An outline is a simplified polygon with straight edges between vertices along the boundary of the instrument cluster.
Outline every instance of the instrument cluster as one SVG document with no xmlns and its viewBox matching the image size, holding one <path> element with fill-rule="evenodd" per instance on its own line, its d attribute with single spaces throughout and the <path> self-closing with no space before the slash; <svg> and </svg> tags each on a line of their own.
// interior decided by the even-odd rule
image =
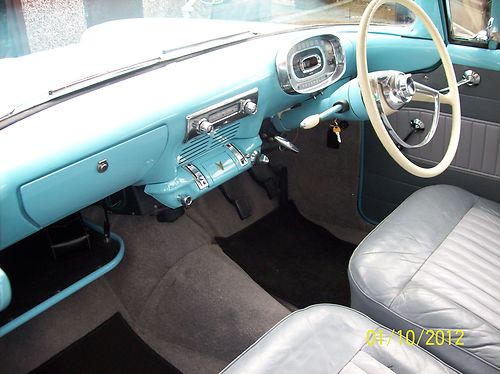
<svg viewBox="0 0 500 374">
<path fill-rule="evenodd" d="M 283 90 L 290 94 L 318 92 L 340 79 L 344 73 L 346 68 L 345 61 L 345 55 L 339 38 L 334 35 L 321 35 L 304 39 L 282 49 L 278 53 L 276 59 L 276 64 L 279 82 Z"/>
</svg>

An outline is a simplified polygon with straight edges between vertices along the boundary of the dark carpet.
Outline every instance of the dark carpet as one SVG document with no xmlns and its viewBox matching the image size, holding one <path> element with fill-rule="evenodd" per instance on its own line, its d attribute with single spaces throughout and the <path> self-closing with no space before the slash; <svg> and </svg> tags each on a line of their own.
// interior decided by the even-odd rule
<svg viewBox="0 0 500 374">
<path fill-rule="evenodd" d="M 103 374 L 122 373 L 147 373 L 151 374 L 160 373 L 181 373 L 177 369 L 150 348 L 130 327 L 121 315 L 121 314 L 117 313 L 88 334 L 72 344 L 32 372 L 36 374 L 83 373 Z"/>
<path fill-rule="evenodd" d="M 349 260 L 356 245 L 338 239 L 325 229 L 305 219 L 293 203 L 293 201 L 269 214 L 252 225 L 228 238 L 215 238 L 226 254 L 237 263 L 260 285 L 271 294 L 301 308 L 318 303 L 333 303 L 349 306 L 350 296 L 347 268 Z"/>
</svg>

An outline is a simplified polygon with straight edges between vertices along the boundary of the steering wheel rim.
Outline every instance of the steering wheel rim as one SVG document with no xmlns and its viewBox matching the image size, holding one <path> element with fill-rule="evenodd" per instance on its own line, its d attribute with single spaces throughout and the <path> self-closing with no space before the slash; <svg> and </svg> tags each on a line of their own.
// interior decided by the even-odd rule
<svg viewBox="0 0 500 374">
<path fill-rule="evenodd" d="M 361 19 L 356 54 L 357 70 L 360 89 L 369 118 L 376 133 L 382 144 L 391 157 L 404 169 L 413 175 L 424 178 L 436 177 L 449 167 L 455 156 L 459 144 L 461 120 L 461 113 L 459 93 L 452 62 L 445 45 L 438 31 L 423 9 L 412 0 L 373 0 L 366 8 Z M 376 11 L 384 4 L 391 2 L 396 2 L 408 8 L 420 19 L 430 34 L 436 46 L 443 65 L 449 88 L 449 93 L 440 95 L 441 102 L 448 104 L 452 107 L 452 122 L 450 139 L 445 155 L 437 165 L 429 168 L 420 167 L 408 159 L 395 144 L 388 132 L 379 114 L 374 93 L 371 87 L 367 61 L 367 38 L 369 25 Z"/>
</svg>

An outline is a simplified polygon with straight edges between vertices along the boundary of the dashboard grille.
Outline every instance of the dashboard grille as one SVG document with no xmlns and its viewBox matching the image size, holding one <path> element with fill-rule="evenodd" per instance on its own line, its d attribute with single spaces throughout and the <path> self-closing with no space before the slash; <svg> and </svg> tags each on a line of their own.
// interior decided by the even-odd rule
<svg viewBox="0 0 500 374">
<path fill-rule="evenodd" d="M 220 146 L 229 143 L 236 135 L 239 129 L 239 123 L 235 123 L 228 126 L 217 128 L 212 135 L 205 134 L 199 135 L 188 141 L 182 147 L 178 159 L 178 164 L 183 165 L 192 161 L 203 154 Z"/>
</svg>

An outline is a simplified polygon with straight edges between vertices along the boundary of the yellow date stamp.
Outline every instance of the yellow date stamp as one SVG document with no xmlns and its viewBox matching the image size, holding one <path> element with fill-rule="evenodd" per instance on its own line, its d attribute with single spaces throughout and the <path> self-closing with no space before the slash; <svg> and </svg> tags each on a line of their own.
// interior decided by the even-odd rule
<svg viewBox="0 0 500 374">
<path fill-rule="evenodd" d="M 420 332 L 412 330 L 394 330 L 390 331 L 381 329 L 375 330 L 367 330 L 365 337 L 366 343 L 369 346 L 379 345 L 382 346 L 389 346 L 389 344 L 394 343 L 401 345 L 414 345 L 437 346 L 449 345 L 462 346 L 465 344 L 461 341 L 464 335 L 464 330 L 458 329 L 453 329 L 421 330 Z"/>
</svg>

